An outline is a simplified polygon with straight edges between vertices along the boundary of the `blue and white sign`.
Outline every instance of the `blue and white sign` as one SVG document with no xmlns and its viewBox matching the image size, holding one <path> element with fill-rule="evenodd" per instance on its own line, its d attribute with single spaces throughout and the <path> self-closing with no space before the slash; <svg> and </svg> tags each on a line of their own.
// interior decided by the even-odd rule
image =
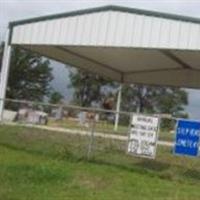
<svg viewBox="0 0 200 200">
<path fill-rule="evenodd" d="M 183 120 L 179 120 L 177 123 L 176 136 L 175 147 L 174 151 L 176 154 L 192 156 L 198 156 L 199 152 L 199 147 L 200 129 L 200 122 L 195 121 Z"/>
</svg>

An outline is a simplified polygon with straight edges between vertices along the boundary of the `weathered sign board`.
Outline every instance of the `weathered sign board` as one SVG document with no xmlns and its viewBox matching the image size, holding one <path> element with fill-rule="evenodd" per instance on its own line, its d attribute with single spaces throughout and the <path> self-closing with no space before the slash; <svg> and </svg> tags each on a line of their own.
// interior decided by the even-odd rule
<svg viewBox="0 0 200 200">
<path fill-rule="evenodd" d="M 142 115 L 138 114 L 134 114 L 132 118 L 129 132 L 128 145 L 128 153 L 132 155 L 149 158 L 155 158 L 156 154 L 157 141 L 157 137 L 159 129 L 159 121 L 160 121 L 158 117 Z"/>
<path fill-rule="evenodd" d="M 198 156 L 199 154 L 199 148 L 200 130 L 200 122 L 196 121 L 184 120 L 178 120 L 177 124 L 176 133 L 176 137 L 174 151 L 175 154 L 191 156 Z"/>
</svg>

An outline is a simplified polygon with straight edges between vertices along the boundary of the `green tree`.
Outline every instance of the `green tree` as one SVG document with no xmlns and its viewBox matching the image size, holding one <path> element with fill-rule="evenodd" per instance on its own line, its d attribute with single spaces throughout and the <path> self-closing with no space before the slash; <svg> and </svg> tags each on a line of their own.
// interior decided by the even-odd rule
<svg viewBox="0 0 200 200">
<path fill-rule="evenodd" d="M 52 70 L 50 67 L 50 61 L 36 54 L 29 51 L 27 51 L 18 47 L 13 47 L 12 52 L 10 67 L 9 77 L 7 91 L 7 98 L 20 99 L 32 100 L 34 101 L 38 100 L 42 100 L 44 96 L 48 95 L 50 90 L 50 82 L 52 79 Z M 0 60 L 2 59 L 3 49 L 3 44 L 1 44 L 0 49 Z"/>
<path fill-rule="evenodd" d="M 122 93 L 122 110 L 131 111 L 138 111 L 142 113 L 160 113 L 171 114 L 175 117 L 181 117 L 186 118 L 189 116 L 188 115 L 185 111 L 185 107 L 188 103 L 188 95 L 186 91 L 181 89 L 175 88 L 157 87 L 132 85 L 130 86 L 124 86 Z M 167 119 L 163 119 L 161 125 L 162 128 L 165 128 L 170 129 L 174 127 L 174 121 Z"/>
<path fill-rule="evenodd" d="M 74 97 L 73 101 L 79 105 L 84 106 L 90 106 L 93 102 L 101 104 L 104 99 L 106 95 L 106 93 L 109 93 L 109 87 L 111 91 L 114 87 L 115 89 L 115 85 L 112 81 L 108 80 L 107 80 L 102 77 L 101 76 L 86 72 L 87 71 L 79 70 L 75 71 L 71 70 L 70 73 L 70 79 L 71 83 L 70 85 L 74 90 Z M 106 91 L 103 89 L 107 88 L 107 90 Z"/>
<path fill-rule="evenodd" d="M 128 111 L 149 112 L 153 112 L 153 105 L 152 98 L 155 94 L 156 91 L 152 88 L 147 86 L 136 85 L 130 84 L 132 85 L 124 85 L 122 91 L 122 109 L 127 111 L 130 110 Z"/>
<path fill-rule="evenodd" d="M 49 103 L 53 104 L 57 104 L 61 102 L 60 101 L 64 98 L 63 97 L 59 92 L 55 91 L 51 94 L 50 98 Z"/>
<path fill-rule="evenodd" d="M 122 93 L 122 102 L 123 100 L 122 108 L 125 110 L 138 111 L 144 113 L 163 113 L 172 114 L 175 116 L 184 116 L 185 114 L 184 109 L 185 111 L 185 107 L 188 103 L 188 95 L 186 91 L 182 89 L 177 88 L 159 87 L 144 86 L 138 85 L 131 85 L 129 86 L 124 86 Z"/>
</svg>

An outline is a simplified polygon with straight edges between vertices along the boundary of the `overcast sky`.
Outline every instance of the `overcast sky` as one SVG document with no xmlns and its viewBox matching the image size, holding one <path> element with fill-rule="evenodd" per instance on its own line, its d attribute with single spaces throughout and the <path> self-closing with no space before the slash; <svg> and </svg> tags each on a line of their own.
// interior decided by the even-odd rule
<svg viewBox="0 0 200 200">
<path fill-rule="evenodd" d="M 124 0 L 125 1 L 119 0 L 0 0 L 0 40 L 3 40 L 5 36 L 5 31 L 9 21 L 12 21 L 27 18 L 63 12 L 80 9 L 100 6 L 107 5 L 120 5 L 122 6 L 138 8 L 157 11 L 196 17 L 200 17 L 200 0 L 128 0 L 130 1 Z M 189 90 L 189 107 L 187 108 L 192 118 L 200 118 L 200 90 Z M 67 73 L 64 67 L 61 67 L 57 72 L 56 78 L 55 85 L 62 85 L 64 90 L 66 83 L 66 77 L 65 73 Z"/>
</svg>

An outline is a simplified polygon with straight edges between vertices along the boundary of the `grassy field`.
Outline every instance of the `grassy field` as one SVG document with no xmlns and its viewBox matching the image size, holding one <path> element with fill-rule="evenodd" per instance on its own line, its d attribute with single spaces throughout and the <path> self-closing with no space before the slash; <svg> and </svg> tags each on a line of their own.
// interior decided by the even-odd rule
<svg viewBox="0 0 200 200">
<path fill-rule="evenodd" d="M 113 133 L 121 135 L 123 135 L 127 134 L 128 130 L 128 126 L 122 125 L 119 124 L 118 129 L 117 131 L 114 131 L 114 124 L 110 123 L 112 122 L 104 121 L 98 121 L 97 123 L 96 121 L 95 127 L 96 131 L 101 132 L 110 133 L 114 134 Z M 86 127 L 82 125 L 79 124 L 78 120 L 72 119 L 74 120 L 67 118 L 62 119 L 64 120 L 55 121 L 50 119 L 48 123 L 48 126 L 67 128 L 76 129 L 81 129 L 88 130 L 88 127 Z"/>
<path fill-rule="evenodd" d="M 119 124 L 118 129 L 117 131 L 114 131 L 114 126 L 112 123 L 105 121 L 100 121 L 96 123 L 95 128 L 96 131 L 99 132 L 110 134 L 125 135 L 127 135 L 129 127 L 127 124 L 127 126 Z M 49 120 L 48 125 L 48 126 L 53 127 L 58 127 L 70 129 L 83 130 L 89 131 L 91 130 L 87 127 L 81 126 L 78 122 L 78 121 L 67 119 L 69 118 L 65 118 L 65 119 L 57 121 L 53 120 Z M 174 134 L 173 134 L 168 131 L 164 130 L 160 130 L 159 137 L 160 140 L 167 141 L 173 141 L 174 139 Z"/>
<path fill-rule="evenodd" d="M 95 148 L 92 156 L 89 162 L 86 158 L 88 142 L 88 138 L 77 135 L 74 136 L 63 133 L 50 132 L 42 130 L 11 126 L 0 126 L 0 199 L 5 200 L 78 200 L 119 200 L 124 199 L 129 200 L 155 200 L 200 200 L 200 159 L 173 156 L 169 148 L 158 147 L 158 154 L 156 160 L 151 160 L 135 158 L 125 154 L 126 144 L 121 142 L 95 138 Z"/>
</svg>

